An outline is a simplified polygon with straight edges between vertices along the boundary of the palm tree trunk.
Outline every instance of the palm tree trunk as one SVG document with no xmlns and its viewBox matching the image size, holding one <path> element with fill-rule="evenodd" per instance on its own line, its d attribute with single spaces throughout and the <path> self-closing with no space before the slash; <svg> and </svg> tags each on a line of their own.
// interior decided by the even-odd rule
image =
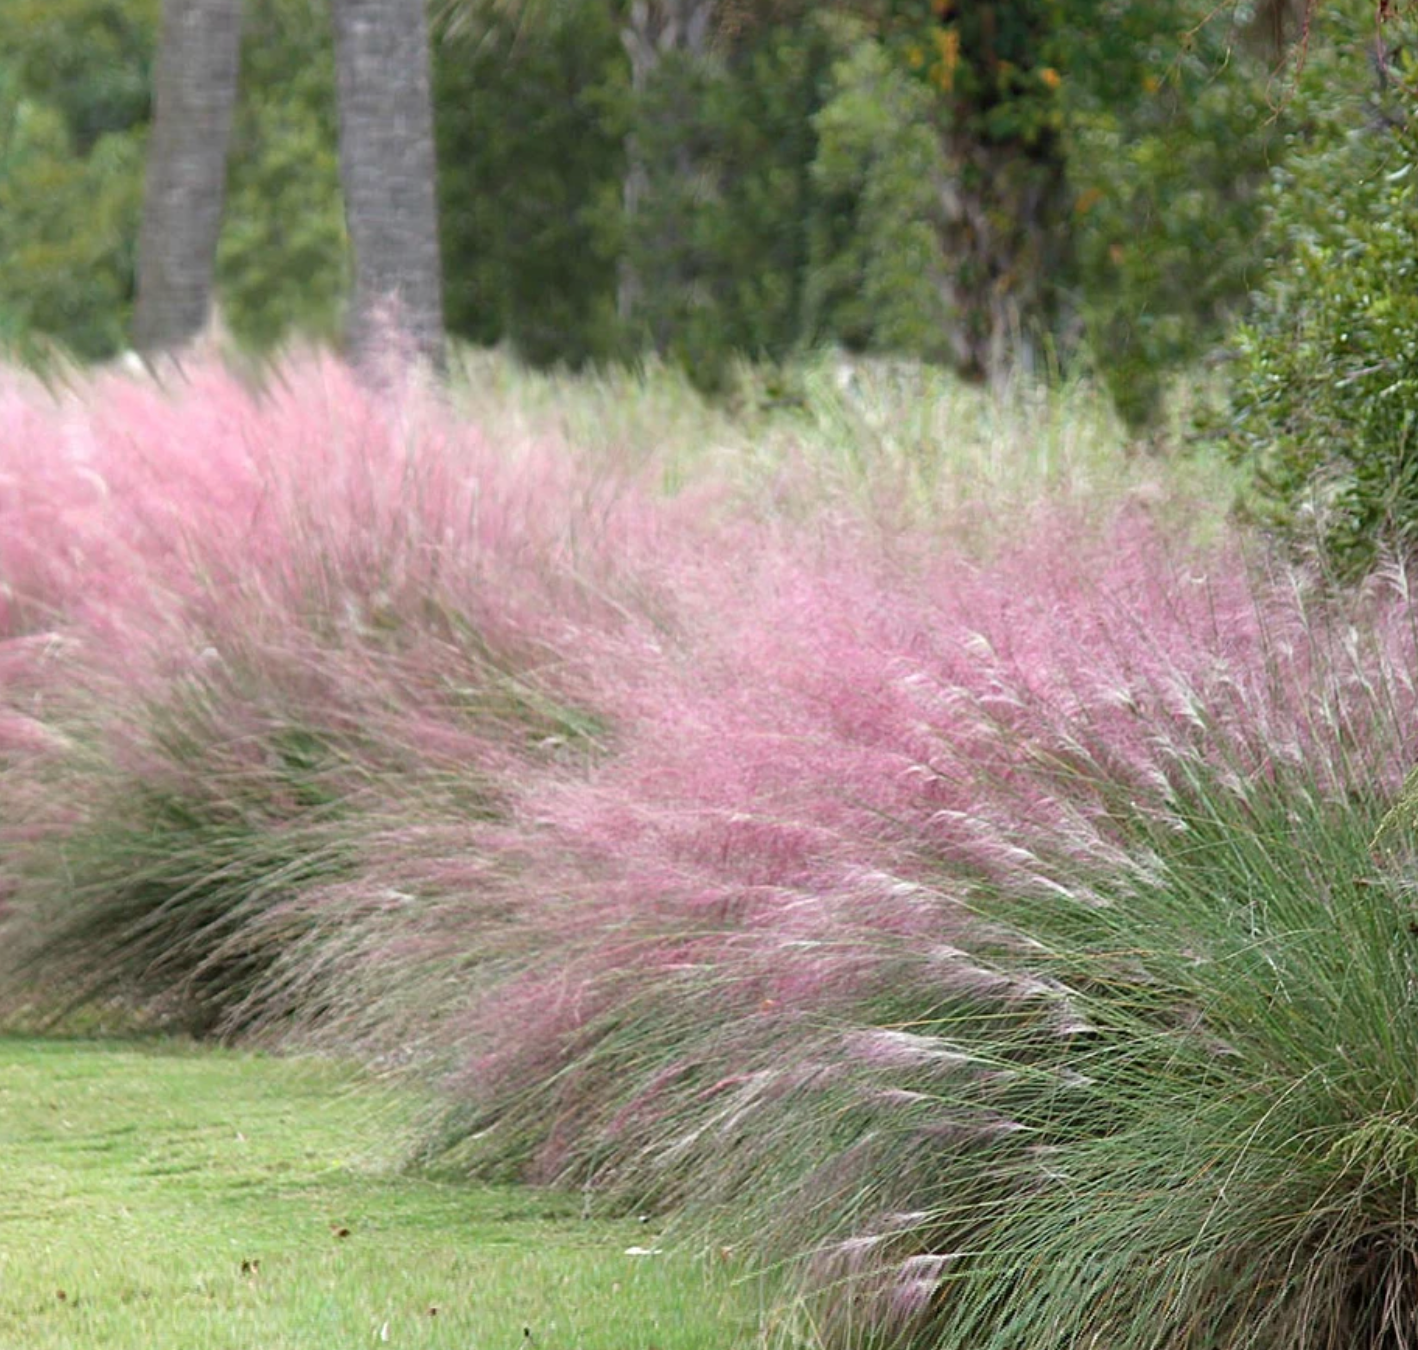
<svg viewBox="0 0 1418 1350">
<path fill-rule="evenodd" d="M 381 346 L 395 340 L 409 343 L 417 354 L 440 365 L 444 354 L 428 27 L 424 0 L 335 0 L 333 7 L 339 105 L 341 174 L 355 265 L 354 293 L 347 335 L 351 354 L 358 363 L 377 355 Z"/>
<path fill-rule="evenodd" d="M 153 126 L 148 154 L 143 218 L 140 231 L 136 305 L 133 336 L 135 348 L 146 354 L 177 348 L 198 334 L 207 321 L 224 197 L 227 150 L 238 81 L 240 38 L 240 0 L 165 0 L 155 79 Z"/>
</svg>

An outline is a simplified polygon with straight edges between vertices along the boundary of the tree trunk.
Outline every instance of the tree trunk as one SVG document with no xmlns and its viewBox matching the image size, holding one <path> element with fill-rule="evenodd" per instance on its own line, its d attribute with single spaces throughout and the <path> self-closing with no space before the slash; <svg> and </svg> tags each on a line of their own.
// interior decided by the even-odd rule
<svg viewBox="0 0 1418 1350">
<path fill-rule="evenodd" d="M 1314 7 L 1308 0 L 1259 0 L 1253 7 L 1250 21 L 1242 31 L 1249 46 L 1277 67 L 1287 59 L 1291 47 L 1297 40 L 1302 41 L 1307 34 Z"/>
<path fill-rule="evenodd" d="M 148 154 L 143 218 L 140 232 L 136 306 L 133 327 L 134 346 L 146 355 L 178 347 L 198 334 L 207 322 L 223 204 L 227 150 L 238 79 L 240 39 L 240 0 L 165 0 L 155 77 L 153 126 Z"/>
<path fill-rule="evenodd" d="M 417 354 L 440 366 L 444 355 L 428 28 L 424 0 L 333 0 L 339 106 L 341 175 L 355 266 L 354 290 L 347 339 L 354 360 L 365 362 L 391 341 L 408 343 Z"/>
<path fill-rule="evenodd" d="M 1060 280 L 1069 262 L 1068 191 L 1063 150 L 1053 135 L 1030 147 L 946 133 L 947 155 L 957 174 L 944 195 L 941 245 L 950 279 L 946 287 L 946 309 L 957 318 L 948 335 L 957 368 L 970 379 L 1007 380 L 1013 372 L 1034 373 L 1043 365 L 1043 347 L 1059 320 Z"/>
<path fill-rule="evenodd" d="M 1049 0 L 978 0 L 970 6 L 947 6 L 941 31 L 954 55 L 933 81 L 947 94 L 942 141 L 954 175 L 943 202 L 942 252 L 953 275 L 946 304 L 957 320 L 950 337 L 960 369 L 969 376 L 994 380 L 1039 365 L 1044 344 L 1055 333 L 1069 259 L 1070 214 L 1064 143 L 1056 130 L 1045 122 L 1041 85 L 1051 91 L 1062 77 L 1039 63 L 1060 20 Z M 1039 80 L 1031 96 L 1017 92 L 1017 83 L 1047 71 L 1052 84 Z"/>
</svg>

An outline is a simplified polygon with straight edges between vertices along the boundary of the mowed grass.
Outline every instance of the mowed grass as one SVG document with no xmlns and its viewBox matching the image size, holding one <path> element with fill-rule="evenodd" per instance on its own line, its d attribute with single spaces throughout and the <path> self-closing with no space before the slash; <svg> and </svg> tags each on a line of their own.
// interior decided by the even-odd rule
<svg viewBox="0 0 1418 1350">
<path fill-rule="evenodd" d="M 627 1248 L 661 1248 L 655 1223 L 583 1219 L 574 1198 L 521 1189 L 445 1185 L 398 1174 L 395 1163 L 403 1104 L 331 1066 L 183 1046 L 0 1038 L 0 1346 L 7 1350 L 162 1350 L 327 1350 L 380 1345 L 607 1350 L 728 1350 L 760 1339 L 752 1298 L 721 1265 L 669 1245 L 652 1255 L 631 1255 Z"/>
</svg>

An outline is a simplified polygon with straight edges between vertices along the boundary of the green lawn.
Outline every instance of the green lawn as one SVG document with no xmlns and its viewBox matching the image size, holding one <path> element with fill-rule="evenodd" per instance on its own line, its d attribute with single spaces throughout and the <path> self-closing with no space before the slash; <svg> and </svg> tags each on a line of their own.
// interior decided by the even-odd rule
<svg viewBox="0 0 1418 1350">
<path fill-rule="evenodd" d="M 392 1168 L 400 1107 L 329 1066 L 170 1045 L 0 1039 L 0 1346 L 5 1350 L 162 1350 L 342 1350 L 370 1345 L 565 1350 L 730 1350 L 759 1340 L 759 1317 L 749 1292 L 683 1250 L 627 1254 L 660 1246 L 654 1225 L 582 1220 L 573 1200 L 525 1190 L 444 1185 L 398 1175 Z"/>
</svg>

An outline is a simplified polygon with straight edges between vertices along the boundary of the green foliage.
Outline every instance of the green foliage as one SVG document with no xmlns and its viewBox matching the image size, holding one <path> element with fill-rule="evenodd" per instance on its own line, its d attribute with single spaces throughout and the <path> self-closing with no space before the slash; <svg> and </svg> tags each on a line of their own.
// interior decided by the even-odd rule
<svg viewBox="0 0 1418 1350">
<path fill-rule="evenodd" d="M 815 219 L 808 301 L 812 332 L 860 350 L 895 351 L 929 358 L 946 356 L 947 311 L 939 243 L 941 189 L 947 170 L 942 148 L 929 123 L 930 92 L 893 64 L 886 49 L 863 34 L 848 53 L 833 67 L 831 96 L 814 120 L 819 142 L 812 173 L 822 201 Z"/>
<path fill-rule="evenodd" d="M 1357 791 L 1328 802 L 1313 767 L 1270 765 L 1259 779 L 1195 761 L 1179 761 L 1162 810 L 1120 791 L 1113 820 L 1132 868 L 1103 867 L 1090 882 L 1076 858 L 1067 865 L 1069 883 L 1048 899 L 982 886 L 970 902 L 994 938 L 969 947 L 982 988 L 950 991 L 937 971 L 914 975 L 904 950 L 896 993 L 875 1010 L 880 1036 L 899 1045 L 869 1070 L 854 1118 L 840 1076 L 757 1124 L 776 1174 L 757 1181 L 749 1221 L 801 1245 L 801 1226 L 837 1224 L 852 1237 L 815 1243 L 800 1267 L 820 1345 L 887 1344 L 919 1350 L 1018 1350 L 1046 1346 L 1106 1346 L 1113 1350 L 1378 1350 L 1398 1343 L 1418 1312 L 1411 1272 L 1412 1212 L 1418 1189 L 1418 1096 L 1410 1068 L 1418 1043 L 1410 1006 L 1418 956 L 1404 881 L 1375 875 L 1369 845 L 1377 810 Z M 793 1213 L 799 1177 L 858 1176 L 835 1203 Z M 1379 766 L 1356 754 L 1343 776 L 1364 784 Z M 1074 791 L 1074 766 L 1061 771 L 1060 795 Z M 927 1052 L 909 1058 L 901 1039 Z"/>
<path fill-rule="evenodd" d="M 522 13 L 489 0 L 468 0 L 461 25 L 434 50 L 446 314 L 452 331 L 479 344 L 506 342 L 533 364 L 602 362 L 651 349 L 678 362 L 702 388 L 722 387 L 737 356 L 778 361 L 815 342 L 922 357 L 981 374 L 1005 343 L 1046 336 L 1066 358 L 1082 333 L 1124 416 L 1135 429 L 1155 417 L 1166 376 L 1204 353 L 1262 275 L 1267 242 L 1256 183 L 1282 151 L 1298 158 L 1271 202 L 1279 231 L 1308 241 L 1272 285 L 1256 333 L 1283 326 L 1305 286 L 1333 291 L 1331 258 L 1390 258 L 1397 273 L 1383 284 L 1398 296 L 1407 237 L 1397 204 L 1381 237 L 1362 223 L 1323 235 L 1300 217 L 1329 209 L 1329 174 L 1353 180 L 1357 220 L 1379 200 L 1406 201 L 1403 183 L 1387 183 L 1406 147 L 1377 154 L 1345 142 L 1340 46 L 1362 47 L 1371 34 L 1371 10 L 1327 7 L 1303 86 L 1273 109 L 1277 82 L 1253 32 L 1265 4 L 1215 13 L 1205 1 L 1121 6 L 1101 0 L 962 5 L 948 0 L 897 0 L 868 12 L 806 11 L 794 0 L 761 9 L 727 6 L 709 55 L 668 54 L 635 96 L 621 40 L 622 10 L 589 0 Z M 122 349 L 131 306 L 157 0 L 11 0 L 0 13 L 0 339 L 36 350 L 52 339 L 91 359 Z M 329 340 L 340 330 L 350 264 L 339 186 L 329 0 L 250 0 L 217 279 L 224 320 L 242 344 L 265 350 L 293 330 Z M 1363 437 L 1402 437 L 1402 389 L 1358 353 L 1366 341 L 1404 341 L 1404 302 L 1363 319 L 1384 333 L 1358 337 L 1351 312 L 1373 288 L 1370 277 L 1314 327 L 1341 322 L 1354 356 L 1333 380 L 1391 426 Z M 1322 478 L 1325 511 L 1345 494 L 1327 456 L 1259 448 L 1266 435 L 1252 419 L 1241 432 L 1279 503 Z M 1385 529 L 1404 451 L 1393 448 L 1350 473 L 1369 502 L 1340 533 Z M 1277 351 L 1276 381 L 1240 400 L 1287 420 L 1283 399 L 1298 387 Z M 629 145 L 646 171 L 634 215 L 623 211 Z M 618 284 L 630 276 L 640 284 L 628 313 L 618 312 Z"/>
<path fill-rule="evenodd" d="M 898 172 L 890 199 L 909 217 L 933 198 L 934 267 L 920 273 L 947 292 L 953 360 L 978 374 L 994 365 L 1001 341 L 1014 349 L 1046 337 L 1067 357 L 1082 333 L 1127 422 L 1138 428 L 1156 418 L 1164 378 L 1212 344 L 1241 301 L 1260 262 L 1258 189 L 1281 126 L 1270 104 L 1273 71 L 1251 37 L 1252 12 L 1202 4 L 1117 6 L 1090 0 L 1053 4 L 958 4 L 950 0 L 895 0 L 877 31 L 896 71 L 909 72 L 928 98 L 910 111 L 910 129 L 939 139 L 934 172 Z M 907 133 L 888 122 L 870 142 L 880 146 Z"/>
<path fill-rule="evenodd" d="M 1229 49 L 1232 35 L 1223 21 L 1199 25 L 1191 42 L 1184 45 L 1179 31 L 1167 48 L 1177 59 L 1165 60 L 1143 48 L 1123 64 L 1135 80 L 1134 88 L 1098 90 L 1078 81 L 1069 87 L 1069 176 L 1074 195 L 1073 235 L 1079 272 L 1079 310 L 1095 361 L 1126 421 L 1135 429 L 1156 421 L 1166 377 L 1195 360 L 1222 335 L 1264 268 L 1263 189 L 1266 175 L 1294 106 L 1271 106 L 1277 92 L 1264 58 Z"/>
<path fill-rule="evenodd" d="M 85 358 L 106 358 L 122 348 L 133 294 L 137 229 L 141 203 L 150 54 L 155 34 L 158 0 L 16 0 L 0 9 L 0 296 L 0 338 L 33 355 L 48 342 L 58 342 Z"/>
<path fill-rule="evenodd" d="M 952 0 L 893 0 L 881 32 L 897 67 L 911 72 L 932 97 L 924 123 L 942 143 L 946 172 L 936 191 L 940 224 L 938 242 L 952 311 L 949 341 L 956 365 L 972 377 L 997 373 L 1004 364 L 1030 364 L 1041 342 L 1055 339 L 1070 268 L 1060 88 L 1061 34 L 1083 18 L 1090 5 L 1047 3 L 1037 0 L 960 4 Z"/>
<path fill-rule="evenodd" d="M 1383 856 L 1411 841 L 1418 832 L 1418 768 L 1414 768 L 1408 775 L 1394 803 L 1381 819 L 1370 846 Z"/>
<path fill-rule="evenodd" d="M 1021 336 L 1072 345 L 1083 330 L 1124 414 L 1136 426 L 1154 416 L 1165 373 L 1194 358 L 1213 340 L 1253 280 L 1259 254 L 1255 184 L 1280 126 L 1270 115 L 1271 71 L 1250 40 L 1250 10 L 1214 16 L 1207 4 L 1118 6 L 1096 1 L 958 6 L 943 0 L 897 0 L 868 14 L 730 9 L 708 55 L 668 52 L 633 96 L 609 10 L 580 3 L 519 25 L 488 3 L 460 6 L 479 40 L 449 45 L 439 95 L 449 307 L 457 331 L 481 343 L 507 338 L 540 363 L 649 348 L 680 363 L 705 388 L 721 384 L 734 353 L 776 359 L 814 341 L 926 357 L 980 373 Z M 617 269 L 632 281 L 628 331 L 618 331 L 612 308 Z M 622 213 L 627 145 L 643 171 L 632 215 Z M 555 145 L 556 173 L 541 174 Z"/>
<path fill-rule="evenodd" d="M 1046 1326 L 1059 1343 L 1132 1347 L 1385 1346 L 1392 1327 L 1412 1325 L 1414 1290 L 1407 1272 L 1418 1107 L 1407 1066 L 1416 1050 L 1408 1007 L 1416 955 L 1401 895 L 1371 877 L 1371 811 L 1317 803 L 1301 781 L 1256 787 L 1242 796 L 1203 776 L 1179 794 L 1172 819 L 1129 825 L 1157 859 L 1152 881 L 1102 907 L 1035 907 L 1018 918 L 1047 961 L 1032 968 L 1058 980 L 1087 1035 L 1041 1059 L 1038 1039 L 983 1025 L 989 1063 L 1018 1065 L 1012 1103 L 1027 1131 L 990 1149 L 989 1181 L 943 1185 L 934 1241 L 956 1243 L 970 1231 L 972 1255 L 951 1282 L 949 1329 L 935 1345 L 997 1347 L 1041 1343 Z"/>
<path fill-rule="evenodd" d="M 326 0 L 247 0 L 244 7 L 241 85 L 230 150 L 226 205 L 217 261 L 217 280 L 223 320 L 240 343 L 258 349 L 270 348 L 293 330 L 319 339 L 334 340 L 341 327 L 349 266 L 339 175 L 333 44 Z"/>
<path fill-rule="evenodd" d="M 718 88 L 730 77 L 720 62 L 673 50 L 662 57 L 648 78 L 647 88 L 628 103 L 628 154 L 641 178 L 634 207 L 624 215 L 623 263 L 634 284 L 634 299 L 626 318 L 631 342 L 678 363 L 704 388 L 720 384 L 727 352 L 716 337 L 720 274 L 716 255 L 722 245 L 724 165 L 716 155 L 715 134 L 703 115 L 713 101 L 726 99 Z"/>
<path fill-rule="evenodd" d="M 815 117 L 830 93 L 832 65 L 844 50 L 844 29 L 829 18 L 811 16 L 765 25 L 710 59 L 676 53 L 660 62 L 632 111 L 629 128 L 645 178 L 635 212 L 625 223 L 625 265 L 640 285 L 632 336 L 682 364 L 699 386 L 712 389 L 722 382 L 734 354 L 780 360 L 813 335 L 812 254 L 821 214 L 821 195 L 812 166 L 819 146 Z"/>
<path fill-rule="evenodd" d="M 1090 381 L 1065 381 L 1047 387 L 1021 384 L 1002 391 L 979 387 L 940 367 L 888 358 L 848 358 L 825 351 L 774 369 L 740 370 L 734 399 L 706 399 L 678 369 L 651 362 L 636 370 L 614 367 L 592 373 L 532 372 L 504 353 L 462 351 L 456 362 L 452 390 L 458 412 L 483 426 L 565 443 L 611 473 L 630 464 L 671 493 L 712 487 L 757 512 L 767 503 L 794 519 L 864 509 L 874 518 L 919 527 L 977 557 L 992 554 L 1048 503 L 1109 520 L 1101 504 L 1131 498 L 1187 537 L 1208 544 L 1227 532 L 1227 511 L 1241 475 L 1221 455 L 1206 452 L 1169 462 L 1125 454 L 1125 438 L 1109 402 Z"/>
<path fill-rule="evenodd" d="M 231 1032 L 248 1024 L 242 1007 L 303 927 L 292 921 L 273 940 L 251 941 L 244 923 L 348 872 L 356 848 L 338 827 L 351 808 L 348 784 L 339 777 L 350 756 L 318 731 L 276 725 L 267 736 L 264 762 L 244 765 L 239 752 L 218 769 L 209 710 L 193 700 L 165 713 L 143 753 L 162 762 L 144 777 L 115 777 L 95 794 L 83 823 L 68 840 L 62 874 L 36 869 L 28 881 L 36 901 L 37 949 L 53 964 L 43 987 L 29 990 L 34 1001 L 63 1012 L 107 998 L 145 1012 L 156 1006 L 169 1027 L 200 1033 Z M 204 761 L 207 778 L 183 780 L 183 772 Z M 112 769 L 98 761 L 88 767 L 96 778 Z M 13 943 L 6 967 L 17 959 L 18 942 Z M 24 973 L 6 969 L 22 984 Z"/>
<path fill-rule="evenodd" d="M 615 305 L 618 210 L 623 150 L 619 105 L 627 79 L 615 20 L 610 8 L 589 1 L 538 13 L 538 22 L 519 24 L 508 10 L 488 5 L 478 11 L 476 24 L 447 36 L 435 50 L 435 100 L 440 176 L 440 225 L 445 277 L 445 314 L 451 332 L 484 345 L 505 340 L 535 365 L 606 359 L 618 350 Z"/>
<path fill-rule="evenodd" d="M 149 119 L 151 64 L 161 0 L 8 0 L 0 14 L 0 47 L 29 97 L 52 108 L 63 119 L 75 157 L 85 158 L 105 135 L 128 132 Z"/>
<path fill-rule="evenodd" d="M 1418 152 L 1418 128 L 1407 115 L 1418 80 L 1409 31 L 1386 30 L 1384 50 L 1376 49 L 1368 10 L 1327 14 L 1299 92 L 1307 117 L 1290 137 L 1290 150 L 1269 197 L 1270 235 L 1285 255 L 1266 280 L 1249 321 L 1238 330 L 1228 442 L 1256 475 L 1255 515 L 1294 538 L 1317 541 L 1342 573 L 1362 573 L 1386 550 L 1409 551 L 1418 535 L 1418 206 L 1413 168 Z"/>
<path fill-rule="evenodd" d="M 825 97 L 832 63 L 842 50 L 841 35 L 829 20 L 809 14 L 797 22 L 774 25 L 732 56 L 728 79 L 716 84 L 705 116 L 718 147 L 722 185 L 716 224 L 722 340 L 727 349 L 758 359 L 781 360 L 811 335 L 804 322 L 813 220 L 821 213 L 811 166 L 819 144 L 814 119 Z"/>
<path fill-rule="evenodd" d="M 134 292 L 152 63 L 160 6 L 158 0 L 16 0 L 0 9 L 0 202 L 0 339 L 34 355 L 52 341 L 87 359 L 106 359 L 125 348 Z M 227 207 L 217 263 L 218 294 L 234 336 L 248 345 L 266 348 L 293 327 L 328 339 L 338 330 L 348 259 L 338 182 L 331 40 L 322 0 L 253 0 L 245 5 L 242 84 L 229 162 Z"/>
<path fill-rule="evenodd" d="M 817 118 L 821 147 L 816 167 L 830 204 L 818 248 L 817 294 L 834 297 L 838 340 L 911 351 L 981 374 L 998 362 L 1000 349 L 1047 339 L 1067 356 L 1082 329 L 1125 417 L 1136 427 L 1155 416 L 1163 377 L 1211 342 L 1247 287 L 1258 260 L 1256 185 L 1278 131 L 1267 104 L 1271 75 L 1263 61 L 1236 48 L 1235 19 L 1216 18 L 1205 5 L 1112 7 L 1085 0 L 1063 5 L 956 5 L 947 0 L 897 0 L 880 19 L 860 52 L 839 67 L 835 104 Z"/>
</svg>

